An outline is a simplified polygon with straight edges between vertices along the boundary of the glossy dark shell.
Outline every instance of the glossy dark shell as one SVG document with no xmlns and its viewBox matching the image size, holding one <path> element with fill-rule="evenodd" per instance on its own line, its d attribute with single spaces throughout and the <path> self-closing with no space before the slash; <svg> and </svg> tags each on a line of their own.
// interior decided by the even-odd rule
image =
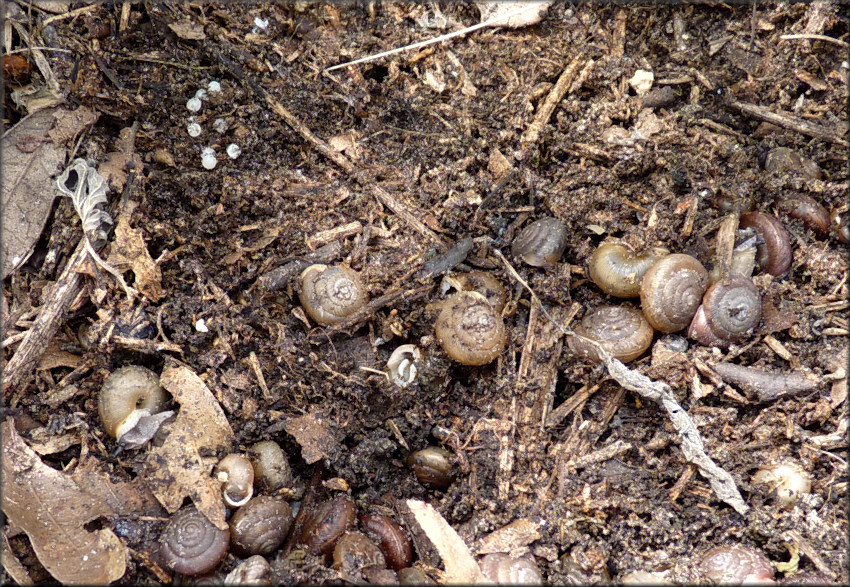
<svg viewBox="0 0 850 587">
<path fill-rule="evenodd" d="M 453 481 L 452 471 L 453 467 L 453 455 L 444 449 L 437 447 L 429 447 L 413 453 L 406 459 L 407 465 L 412 469 L 420 483 L 427 488 L 441 490 L 447 489 Z"/>
<path fill-rule="evenodd" d="M 596 309 L 586 315 L 574 332 L 578 335 L 600 343 L 604 349 L 623 362 L 628 362 L 642 355 L 649 347 L 653 338 L 653 330 L 639 310 L 624 306 L 604 306 Z M 590 344 L 576 337 L 569 337 L 568 346 L 577 355 L 596 362 L 600 361 L 596 348 Z"/>
<path fill-rule="evenodd" d="M 699 306 L 708 283 L 708 273 L 702 264 L 695 258 L 684 254 L 671 254 L 656 262 L 646 273 L 642 281 L 640 294 L 642 311 L 649 324 L 657 330 L 668 333 L 679 331 L 687 327 L 690 323 Z"/>
<path fill-rule="evenodd" d="M 779 220 L 772 215 L 760 212 L 751 212 L 741 215 L 739 224 L 740 228 L 753 227 L 764 242 L 757 247 L 757 264 L 760 269 L 775 276 L 783 276 L 791 269 L 792 253 L 789 235 Z"/>
<path fill-rule="evenodd" d="M 529 265 L 537 267 L 550 267 L 555 265 L 560 259 L 566 247 L 567 241 L 567 229 L 564 223 L 554 217 L 546 217 L 533 222 L 524 228 L 515 239 L 512 248 L 512 255 L 522 260 Z"/>
<path fill-rule="evenodd" d="M 808 195 L 799 193 L 789 193 L 779 197 L 775 200 L 777 207 L 785 212 L 791 217 L 802 221 L 804 226 L 814 232 L 820 237 L 824 237 L 828 235 L 830 226 L 830 217 L 827 209 Z"/>
<path fill-rule="evenodd" d="M 173 515 L 166 526 L 159 540 L 161 557 L 168 568 L 176 572 L 187 575 L 200 575 L 213 569 L 227 555 L 230 539 L 230 531 L 217 529 L 210 521 L 193 506 L 189 506 L 180 510 Z"/>
<path fill-rule="evenodd" d="M 278 497 L 270 496 L 260 496 L 252 499 L 235 513 L 230 521 L 231 537 L 231 546 L 234 552 L 240 556 L 244 557 L 269 554 L 278 548 L 284 541 L 291 527 L 293 520 L 292 510 L 286 501 Z"/>
<path fill-rule="evenodd" d="M 412 548 L 407 535 L 400 525 L 391 518 L 380 514 L 364 514 L 359 517 L 359 528 L 369 536 L 376 540 L 390 568 L 397 570 L 410 566 L 412 560 Z"/>
<path fill-rule="evenodd" d="M 355 531 L 348 531 L 336 543 L 333 553 L 333 566 L 345 576 L 359 574 L 361 570 L 367 567 L 386 568 L 384 556 L 378 546 L 363 533 Z"/>
<path fill-rule="evenodd" d="M 339 538 L 356 523 L 356 508 L 354 502 L 345 495 L 341 495 L 332 500 L 319 503 L 307 517 L 302 528 L 299 541 L 304 544 L 315 554 L 330 554 Z"/>
<path fill-rule="evenodd" d="M 704 578 L 716 584 L 737 585 L 748 583 L 762 583 L 773 579 L 774 573 L 772 565 L 765 555 L 754 549 L 738 544 L 733 544 L 710 549 L 699 558 L 698 567 Z"/>
</svg>

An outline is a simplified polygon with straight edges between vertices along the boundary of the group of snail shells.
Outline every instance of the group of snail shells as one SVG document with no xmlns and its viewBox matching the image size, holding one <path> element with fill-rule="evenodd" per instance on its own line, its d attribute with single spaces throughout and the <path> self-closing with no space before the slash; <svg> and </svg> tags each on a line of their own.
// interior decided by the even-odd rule
<svg viewBox="0 0 850 587">
<path fill-rule="evenodd" d="M 641 310 L 623 306 L 602 306 L 588 313 L 575 329 L 575 333 L 600 344 L 607 351 L 622 361 L 629 361 L 642 355 L 651 344 L 654 331 L 670 333 L 688 328 L 688 335 L 704 345 L 725 348 L 742 339 L 758 325 L 761 317 L 761 297 L 751 279 L 745 275 L 731 273 L 711 283 L 709 273 L 697 259 L 689 255 L 674 253 L 662 248 L 656 248 L 637 254 L 624 244 L 607 242 L 597 248 L 588 260 L 588 274 L 593 282 L 609 295 L 621 298 L 640 297 Z M 567 342 L 574 353 L 594 361 L 599 361 L 595 346 L 575 336 Z M 791 263 L 775 259 L 777 247 L 771 247 L 761 265 L 771 273 L 787 271 Z M 777 229 L 772 222 L 757 217 L 756 221 Z"/>
</svg>

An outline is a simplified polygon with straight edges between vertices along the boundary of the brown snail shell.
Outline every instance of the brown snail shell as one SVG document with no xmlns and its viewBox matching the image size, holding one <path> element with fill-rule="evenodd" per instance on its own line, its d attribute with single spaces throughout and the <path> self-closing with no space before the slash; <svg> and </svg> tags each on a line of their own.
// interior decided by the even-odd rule
<svg viewBox="0 0 850 587">
<path fill-rule="evenodd" d="M 751 212 L 741 215 L 739 224 L 741 228 L 753 227 L 764 242 L 757 247 L 757 265 L 763 271 L 775 276 L 783 276 L 790 270 L 792 254 L 789 234 L 775 216 L 761 212 Z"/>
<path fill-rule="evenodd" d="M 259 496 L 252 499 L 235 513 L 230 521 L 231 539 L 231 547 L 237 555 L 245 557 L 253 555 L 263 555 L 271 553 L 282 544 L 288 533 L 293 521 L 293 513 L 288 503 L 281 498 L 273 496 Z"/>
<path fill-rule="evenodd" d="M 230 530 L 220 530 L 193 506 L 189 506 L 178 511 L 172 516 L 159 539 L 160 555 L 168 568 L 184 575 L 200 575 L 213 569 L 227 554 L 230 538 Z"/>
<path fill-rule="evenodd" d="M 507 342 L 507 335 L 501 315 L 491 306 L 483 295 L 477 292 L 463 291 L 451 295 L 443 302 L 441 311 L 435 323 L 436 336 L 444 351 L 454 360 L 463 364 L 476 366 L 486 364 L 494 360 L 503 350 Z"/>
<path fill-rule="evenodd" d="M 484 296 L 497 313 L 501 314 L 507 301 L 507 293 L 504 287 L 498 279 L 490 273 L 482 271 L 473 271 L 466 273 L 459 274 L 448 278 L 449 282 L 460 291 L 476 291 Z"/>
<path fill-rule="evenodd" d="M 239 563 L 224 579 L 224 585 L 243 585 L 264 586 L 273 584 L 273 574 L 272 569 L 268 561 L 260 555 L 254 555 Z"/>
<path fill-rule="evenodd" d="M 784 174 L 791 174 L 818 180 L 823 179 L 823 172 L 815 161 L 800 155 L 795 151 L 786 147 L 780 147 L 772 149 L 765 154 L 763 166 L 766 172 L 779 175 Z"/>
<path fill-rule="evenodd" d="M 520 259 L 529 265 L 537 267 L 552 267 L 559 261 L 566 247 L 567 241 L 567 229 L 564 223 L 557 218 L 546 217 L 533 222 L 524 228 L 515 239 L 512 248 L 512 255 Z"/>
<path fill-rule="evenodd" d="M 417 567 L 407 567 L 397 571 L 397 577 L 399 585 L 436 585 L 436 582 L 433 580 L 423 571 Z"/>
<path fill-rule="evenodd" d="M 280 446 L 275 442 L 270 440 L 256 443 L 248 451 L 254 471 L 254 480 L 258 487 L 268 492 L 273 492 L 280 488 L 288 486 L 292 480 L 291 469 L 286 455 Z"/>
<path fill-rule="evenodd" d="M 453 465 L 453 454 L 439 447 L 428 447 L 422 450 L 417 451 L 408 456 L 405 463 L 412 469 L 420 483 L 424 486 L 431 489 L 444 490 L 448 488 L 454 480 L 452 471 Z"/>
<path fill-rule="evenodd" d="M 729 343 L 742 339 L 757 326 L 761 318 L 761 297 L 753 281 L 743 275 L 733 275 L 715 283 L 707 290 L 701 306 L 688 330 L 688 336 L 707 346 L 728 347 Z"/>
<path fill-rule="evenodd" d="M 640 293 L 640 284 L 645 274 L 652 265 L 670 252 L 664 248 L 654 248 L 637 255 L 632 249 L 622 244 L 610 242 L 601 244 L 593 253 L 588 262 L 588 273 L 592 281 L 606 293 L 615 297 L 626 298 L 638 297 Z"/>
<path fill-rule="evenodd" d="M 222 483 L 222 492 L 225 503 L 232 508 L 240 507 L 248 503 L 253 494 L 254 470 L 252 463 L 245 455 L 234 453 L 226 456 L 217 464 L 215 472 L 216 479 Z"/>
<path fill-rule="evenodd" d="M 347 576 L 351 577 L 357 575 L 366 567 L 386 568 L 384 556 L 376 544 L 360 531 L 348 531 L 338 540 L 333 551 L 333 567 L 340 572 L 343 577 Z"/>
<path fill-rule="evenodd" d="M 359 517 L 359 526 L 362 531 L 377 541 L 389 567 L 396 571 L 409 566 L 412 561 L 412 549 L 410 541 L 400 525 L 388 516 L 379 514 L 364 514 Z"/>
<path fill-rule="evenodd" d="M 699 558 L 698 567 L 704 578 L 716 584 L 737 585 L 769 582 L 773 580 L 774 570 L 768 558 L 758 551 L 740 544 L 731 544 L 710 549 Z"/>
<path fill-rule="evenodd" d="M 587 314 L 574 330 L 576 334 L 599 343 L 607 351 L 620 361 L 628 362 L 642 355 L 649 347 L 653 338 L 653 330 L 639 310 L 623 306 L 602 306 Z M 596 348 L 577 337 L 569 337 L 568 344 L 573 353 L 596 362 L 600 361 Z"/>
<path fill-rule="evenodd" d="M 365 305 L 368 296 L 357 272 L 347 267 L 341 266 L 311 265 L 302 272 L 300 280 L 299 297 L 304 310 L 313 320 L 322 325 L 330 325 L 338 323 L 354 313 Z"/>
<path fill-rule="evenodd" d="M 108 376 L 101 390 L 98 401 L 98 410 L 104 429 L 110 436 L 119 440 L 128 431 L 135 427 L 141 417 L 161 412 L 169 397 L 168 393 L 160 386 L 158 375 L 149 369 L 139 366 L 126 366 L 118 369 Z"/>
<path fill-rule="evenodd" d="M 518 558 L 512 558 L 509 554 L 499 553 L 492 553 L 484 556 L 479 563 L 482 574 L 489 580 L 499 585 L 529 584 L 542 585 L 544 581 L 534 557 L 528 553 Z"/>
<path fill-rule="evenodd" d="M 672 254 L 663 258 L 651 266 L 641 282 L 640 295 L 643 314 L 653 328 L 666 333 L 676 332 L 688 326 L 697 310 L 708 282 L 708 273 L 702 264 L 695 258 L 684 254 Z"/>
<path fill-rule="evenodd" d="M 830 215 L 826 208 L 811 197 L 805 194 L 799 193 L 788 193 L 776 198 L 775 202 L 778 208 L 784 211 L 792 218 L 798 219 L 802 221 L 804 226 L 814 232 L 818 236 L 822 238 L 828 236 L 830 225 Z"/>
<path fill-rule="evenodd" d="M 320 503 L 306 518 L 302 527 L 299 542 L 306 545 L 313 554 L 329 554 L 333 549 L 337 541 L 356 521 L 356 508 L 354 503 L 348 496 L 340 495 L 332 500 Z"/>
</svg>

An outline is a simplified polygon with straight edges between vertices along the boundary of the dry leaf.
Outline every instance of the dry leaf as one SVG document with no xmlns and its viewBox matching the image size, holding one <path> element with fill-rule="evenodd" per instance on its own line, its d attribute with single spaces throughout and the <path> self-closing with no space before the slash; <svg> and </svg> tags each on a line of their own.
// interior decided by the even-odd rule
<svg viewBox="0 0 850 587">
<path fill-rule="evenodd" d="M 290 419 L 285 422 L 284 429 L 295 438 L 302 449 L 302 456 L 307 464 L 312 464 L 326 456 L 338 445 L 330 430 L 319 417 L 313 414 L 308 414 L 300 417 Z"/>
<path fill-rule="evenodd" d="M 225 508 L 219 483 L 211 477 L 211 472 L 217 461 L 215 453 L 221 454 L 230 452 L 235 442 L 234 434 L 221 407 L 211 392 L 201 379 L 187 367 L 168 368 L 162 374 L 160 380 L 162 386 L 170 393 L 181 408 L 175 421 L 161 426 L 168 435 L 161 446 L 151 446 L 145 466 L 145 479 L 154 494 L 169 513 L 174 513 L 180 508 L 185 497 L 190 497 L 199 511 L 221 530 L 228 527 L 225 517 Z"/>
<path fill-rule="evenodd" d="M 3 449 L 2 454 L 2 473 L 3 511 L 11 522 L 26 532 L 38 559 L 51 575 L 60 582 L 71 584 L 105 584 L 119 579 L 126 571 L 127 549 L 109 528 L 89 532 L 84 525 L 93 519 L 114 513 L 103 501 L 86 493 L 67 475 L 44 464 L 32 449 L 28 447 L 17 433 L 11 418 L 2 424 Z"/>
<path fill-rule="evenodd" d="M 119 193 L 123 191 L 126 184 L 128 170 L 141 170 L 143 166 L 142 160 L 135 150 L 135 130 L 131 127 L 122 129 L 119 134 L 120 138 L 117 142 L 117 150 L 107 154 L 105 159 L 98 167 L 98 171 L 108 182 L 113 189 Z"/>
<path fill-rule="evenodd" d="M 492 532 L 480 540 L 478 554 L 503 553 L 510 553 L 521 547 L 528 545 L 541 537 L 536 523 L 528 518 L 522 518 Z"/>
<path fill-rule="evenodd" d="M 5 533 L 3 533 L 0 543 L 0 559 L 4 569 L 16 584 L 21 585 L 31 585 L 34 583 L 27 570 L 24 566 L 17 558 L 12 550 Z"/>
<path fill-rule="evenodd" d="M 131 268 L 135 276 L 135 286 L 145 297 L 155 302 L 162 298 L 164 293 L 161 283 L 161 270 L 154 262 L 149 253 L 142 235 L 142 230 L 131 228 L 126 218 L 121 217 L 116 227 L 114 239 L 107 262 L 121 271 Z"/>
<path fill-rule="evenodd" d="M 204 40 L 206 37 L 203 26 L 201 23 L 190 20 L 185 20 L 170 24 L 167 26 L 180 38 L 186 40 Z"/>
<path fill-rule="evenodd" d="M 82 464 L 75 468 L 71 476 L 74 482 L 84 491 L 109 507 L 117 516 L 140 515 L 158 517 L 164 516 L 165 512 L 150 490 L 145 484 L 143 477 L 138 477 L 128 482 L 119 481 L 113 482 L 102 463 L 96 459 L 88 458 Z"/>
<path fill-rule="evenodd" d="M 418 500 L 407 500 L 406 503 L 417 522 L 438 551 L 442 559 L 446 570 L 445 583 L 475 584 L 487 581 L 467 546 L 457 533 L 440 514 L 430 505 Z"/>
</svg>

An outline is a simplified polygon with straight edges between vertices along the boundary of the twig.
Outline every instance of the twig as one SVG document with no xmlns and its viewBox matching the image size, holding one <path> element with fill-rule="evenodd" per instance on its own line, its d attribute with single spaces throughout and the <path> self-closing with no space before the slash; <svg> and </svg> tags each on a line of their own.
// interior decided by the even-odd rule
<svg viewBox="0 0 850 587">
<path fill-rule="evenodd" d="M 795 40 L 799 39 L 816 40 L 832 43 L 844 48 L 850 47 L 850 44 L 840 39 L 838 39 L 824 35 L 818 34 L 788 34 L 786 35 L 780 35 L 780 39 L 787 40 Z"/>
<path fill-rule="evenodd" d="M 738 111 L 745 115 L 791 130 L 810 136 L 821 139 L 843 146 L 848 147 L 848 141 L 844 139 L 838 134 L 824 127 L 787 114 L 772 112 L 762 107 L 752 104 L 744 103 L 728 97 L 723 103 L 728 107 Z"/>
<path fill-rule="evenodd" d="M 423 264 L 421 269 L 416 273 L 415 278 L 423 281 L 446 272 L 463 262 L 473 247 L 473 240 L 470 236 L 459 241 L 446 252 L 430 259 Z"/>
<path fill-rule="evenodd" d="M 593 345 L 611 377 L 626 389 L 637 393 L 642 397 L 658 402 L 667 411 L 668 417 L 680 436 L 682 450 L 687 460 L 695 464 L 703 476 L 707 478 L 716 495 L 743 516 L 750 509 L 742 498 L 731 475 L 716 464 L 705 452 L 702 440 L 694 423 L 686 411 L 676 400 L 669 386 L 662 382 L 656 382 L 642 374 L 632 370 L 616 359 L 598 343 L 577 334 L 557 323 L 543 305 L 536 294 L 498 249 L 492 250 L 499 257 L 509 272 L 530 294 L 533 301 L 539 306 L 541 311 L 567 336 L 576 336 Z"/>
<path fill-rule="evenodd" d="M 521 138 L 521 145 L 532 144 L 537 142 L 540 133 L 543 127 L 548 121 L 557 106 L 568 90 L 579 71 L 580 67 L 584 61 L 584 53 L 580 52 L 569 64 L 564 70 L 538 110 L 537 114 Z M 593 61 L 588 64 L 592 65 Z"/>
<path fill-rule="evenodd" d="M 735 384 L 742 388 L 745 392 L 754 393 L 760 402 L 772 401 L 786 395 L 796 394 L 813 390 L 819 385 L 820 381 L 816 376 L 799 373 L 773 373 L 731 363 L 722 362 L 714 365 L 713 369 L 725 382 Z"/>
</svg>

